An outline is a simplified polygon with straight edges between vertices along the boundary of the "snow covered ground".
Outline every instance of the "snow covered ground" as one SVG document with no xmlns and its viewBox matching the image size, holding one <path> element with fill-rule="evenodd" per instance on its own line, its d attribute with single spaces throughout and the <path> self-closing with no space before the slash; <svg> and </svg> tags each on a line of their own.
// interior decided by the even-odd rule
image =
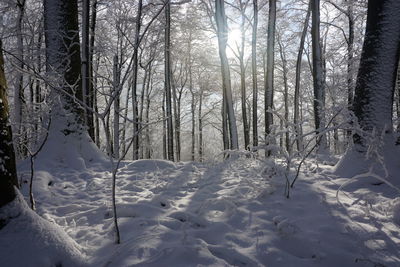
<svg viewBox="0 0 400 267">
<path fill-rule="evenodd" d="M 400 266 L 400 193 L 384 184 L 374 185 L 357 180 L 342 188 L 337 197 L 337 189 L 349 179 L 335 176 L 330 165 L 316 165 L 311 161 L 306 162 L 298 181 L 292 190 L 289 200 L 284 195 L 284 167 L 274 163 L 244 157 L 221 162 L 195 163 L 175 163 L 159 160 L 141 160 L 134 162 L 123 162 L 117 177 L 117 208 L 121 233 L 121 244 L 116 245 L 111 202 L 111 173 L 108 165 L 93 162 L 86 164 L 86 168 L 72 168 L 68 163 L 55 160 L 51 165 L 38 163 L 34 181 L 34 193 L 38 212 L 43 218 L 37 232 L 18 228 L 24 225 L 12 223 L 0 230 L 0 266 L 97 266 L 121 267 L 126 266 L 309 266 Z M 25 162 L 20 167 L 23 184 L 22 194 L 28 196 L 29 164 Z M 49 232 L 57 233 L 55 239 L 46 231 L 45 222 L 52 227 Z M 46 263 L 43 259 L 60 258 Z M 25 207 L 20 208 L 31 217 Z"/>
</svg>

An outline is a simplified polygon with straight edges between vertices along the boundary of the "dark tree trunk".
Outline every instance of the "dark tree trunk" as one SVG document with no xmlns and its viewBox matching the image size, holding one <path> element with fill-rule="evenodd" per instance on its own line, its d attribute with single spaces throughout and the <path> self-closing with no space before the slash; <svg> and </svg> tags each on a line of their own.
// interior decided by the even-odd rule
<svg viewBox="0 0 400 267">
<path fill-rule="evenodd" d="M 170 47 L 170 2 L 167 0 L 165 0 L 169 2 L 165 6 L 165 54 L 165 74 L 164 72 L 165 78 L 166 103 L 167 137 L 167 145 L 168 149 L 167 150 L 168 160 L 174 161 L 174 150 L 173 123 L 172 104 L 171 75 Z"/>
<path fill-rule="evenodd" d="M 348 96 L 348 105 L 349 109 L 353 104 L 354 92 L 354 59 L 354 18 L 353 3 L 348 3 L 352 0 L 347 0 L 348 4 L 347 14 L 348 18 L 348 22 L 349 34 L 348 39 L 347 54 L 348 58 L 347 67 L 347 76 Z"/>
<path fill-rule="evenodd" d="M 46 48 L 47 70 L 49 75 L 57 79 L 57 84 L 53 86 L 60 90 L 57 94 L 61 94 L 63 108 L 72 112 L 75 116 L 70 117 L 65 130 L 66 134 L 77 131 L 81 132 L 83 128 L 84 117 L 83 110 L 76 102 L 74 98 L 78 99 L 79 102 L 83 103 L 83 98 L 81 82 L 81 66 L 80 49 L 77 0 L 64 1 L 44 0 L 44 19 L 46 42 Z"/>
<path fill-rule="evenodd" d="M 271 127 L 273 124 L 273 116 L 272 112 L 273 106 L 274 82 L 274 56 L 275 34 L 276 10 L 276 0 L 270 0 L 269 3 L 268 31 L 267 42 L 267 71 L 265 81 L 265 137 L 266 145 L 268 145 L 271 138 Z M 266 157 L 271 155 L 270 150 L 266 149 L 265 153 Z"/>
<path fill-rule="evenodd" d="M 246 16 L 245 12 L 246 8 L 246 4 L 241 2 L 240 4 L 241 14 L 241 22 L 240 26 L 241 34 L 241 44 L 239 53 L 240 69 L 240 75 L 241 101 L 242 115 L 245 149 L 249 149 L 250 141 L 250 130 L 248 124 L 247 112 L 246 103 L 246 74 L 244 54 L 245 52 L 245 24 Z"/>
<path fill-rule="evenodd" d="M 166 110 L 165 105 L 166 107 L 166 101 L 165 97 L 166 93 L 164 90 L 163 94 L 162 109 L 163 127 L 162 133 L 163 133 L 162 141 L 163 151 L 163 159 L 168 159 L 167 150 L 167 125 Z"/>
<path fill-rule="evenodd" d="M 24 94 L 24 77 L 23 73 L 24 65 L 24 50 L 23 41 L 24 37 L 22 32 L 23 30 L 23 20 L 25 12 L 25 0 L 17 0 L 18 13 L 16 29 L 17 33 L 17 45 L 16 62 L 17 70 L 15 79 L 14 94 L 14 125 L 15 123 L 14 133 L 17 137 L 16 143 L 17 155 L 22 158 L 27 154 L 26 148 L 27 142 L 26 137 L 23 128 L 23 121 L 24 111 L 26 108 L 26 104 Z"/>
<path fill-rule="evenodd" d="M 354 102 L 353 109 L 362 130 L 369 132 L 375 131 L 378 136 L 384 131 L 388 133 L 392 133 L 392 120 L 393 102 L 396 74 L 399 60 L 400 42 L 400 1 L 396 0 L 370 0 L 368 4 L 367 23 L 365 37 L 355 91 Z M 354 140 L 357 146 L 360 151 L 365 151 L 367 145 L 366 140 L 359 135 L 355 135 Z"/>
<path fill-rule="evenodd" d="M 90 18 L 90 0 L 82 0 L 82 43 L 81 48 L 82 54 L 81 59 L 82 67 L 81 65 L 82 81 L 82 88 L 84 103 L 86 106 L 84 112 L 85 118 L 84 116 L 85 123 L 88 129 L 89 135 L 94 139 L 91 134 L 91 129 L 93 129 L 91 123 L 93 123 L 93 114 L 90 108 L 92 107 L 91 102 L 90 79 L 90 40 L 89 36 L 90 22 L 89 24 Z"/>
<path fill-rule="evenodd" d="M 133 160 L 139 159 L 139 129 L 138 112 L 137 89 L 138 63 L 138 53 L 140 42 L 141 19 L 142 15 L 142 0 L 139 0 L 138 4 L 136 24 L 135 35 L 135 39 L 133 55 L 133 61 L 132 96 L 132 101 L 133 123 L 133 132 L 134 136 L 133 137 Z"/>
<path fill-rule="evenodd" d="M 7 95 L 7 85 L 4 70 L 4 62 L 2 50 L 2 42 L 0 38 L 0 160 L 0 207 L 1 207 L 15 199 L 16 193 L 14 187 L 18 187 L 17 175 L 15 161 L 15 155 L 13 146 L 12 137 L 11 125 L 9 119 L 9 111 Z"/>
<path fill-rule="evenodd" d="M 324 71 L 320 38 L 320 0 L 312 0 L 311 8 L 312 12 L 312 68 L 313 72 L 314 94 L 314 117 L 316 133 L 319 134 L 324 130 L 325 126 L 325 90 Z M 317 138 L 318 148 L 318 152 L 326 152 L 327 148 L 327 144 L 326 135 L 322 134 Z"/>
<path fill-rule="evenodd" d="M 254 15 L 253 19 L 252 40 L 252 78 L 253 92 L 252 109 L 253 131 L 253 146 L 256 147 L 258 146 L 258 113 L 257 115 L 258 109 L 258 99 L 257 76 L 257 47 L 256 49 L 257 43 L 257 38 L 258 16 L 258 4 L 257 0 L 253 0 L 253 5 Z"/>
<path fill-rule="evenodd" d="M 307 32 L 310 17 L 311 9 L 311 1 L 310 1 L 305 20 L 301 36 L 300 44 L 297 57 L 296 68 L 295 92 L 294 95 L 294 123 L 296 135 L 296 144 L 298 152 L 303 150 L 302 127 L 300 121 L 300 79 L 302 60 L 303 53 L 305 40 Z"/>
<path fill-rule="evenodd" d="M 92 4 L 91 11 L 91 16 L 89 36 L 89 80 L 88 94 L 89 100 L 89 105 L 96 113 L 96 108 L 97 102 L 95 98 L 96 94 L 94 85 L 93 60 L 95 37 L 96 20 L 97 12 L 97 0 L 94 0 Z M 98 124 L 99 121 L 95 122 L 95 117 L 92 111 L 87 114 L 89 136 L 97 143 L 96 134 L 96 128 L 95 124 Z M 96 120 L 98 120 L 97 115 Z"/>
</svg>

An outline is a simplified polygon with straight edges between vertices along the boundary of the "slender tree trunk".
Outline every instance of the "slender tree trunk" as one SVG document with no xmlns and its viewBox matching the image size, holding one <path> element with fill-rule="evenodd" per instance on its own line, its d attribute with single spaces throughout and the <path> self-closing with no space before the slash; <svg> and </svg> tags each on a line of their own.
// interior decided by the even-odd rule
<svg viewBox="0 0 400 267">
<path fill-rule="evenodd" d="M 348 8 L 347 7 L 348 23 L 349 33 L 348 37 L 347 58 L 348 56 L 347 65 L 347 75 L 348 97 L 348 107 L 352 107 L 354 95 L 353 91 L 354 91 L 354 58 L 353 60 L 354 54 L 354 16 L 353 5 L 352 0 L 347 0 Z"/>
<path fill-rule="evenodd" d="M 24 59 L 23 35 L 22 31 L 24 14 L 25 12 L 25 0 L 17 0 L 18 13 L 17 18 L 17 23 L 16 27 L 17 31 L 17 50 L 16 57 L 17 61 L 16 63 L 17 69 L 15 81 L 14 92 L 14 117 L 15 131 L 17 135 L 17 155 L 20 155 L 22 157 L 26 154 L 25 147 L 26 144 L 23 135 L 24 135 L 22 127 L 23 127 L 23 111 L 25 102 L 24 93 L 24 81 L 23 77 Z"/>
<path fill-rule="evenodd" d="M 253 111 L 252 115 L 253 123 L 253 146 L 256 147 L 258 146 L 258 97 L 257 74 L 257 38 L 258 16 L 258 4 L 257 0 L 253 0 L 253 11 L 254 9 L 252 36 L 252 74 L 253 96 Z"/>
<path fill-rule="evenodd" d="M 312 55 L 314 90 L 314 117 L 316 133 L 319 135 L 325 128 L 325 90 L 324 71 L 321 46 L 320 39 L 320 0 L 312 0 Z M 322 134 L 318 139 L 317 144 L 319 152 L 324 152 L 328 149 L 326 135 Z"/>
<path fill-rule="evenodd" d="M 40 110 L 42 99 L 42 97 L 41 82 L 39 78 L 35 78 L 35 113 L 39 115 L 37 117 L 37 121 L 35 124 L 35 128 L 36 132 L 38 132 L 39 126 L 41 121 Z M 41 27 L 39 27 L 38 37 L 37 46 L 37 51 L 41 51 L 42 47 L 43 37 L 43 21 L 41 21 Z M 36 69 L 37 73 L 41 73 L 42 69 L 42 53 L 37 53 L 36 59 L 37 61 L 37 67 Z"/>
<path fill-rule="evenodd" d="M 199 97 L 198 117 L 198 123 L 199 141 L 198 147 L 199 153 L 199 162 L 203 162 L 203 152 L 204 154 L 203 147 L 203 132 L 202 113 L 202 106 L 203 96 L 203 92 L 202 88 L 200 88 Z"/>
<path fill-rule="evenodd" d="M 98 92 L 96 88 L 97 88 L 97 84 L 98 80 L 97 78 L 97 74 L 93 76 L 93 89 L 94 87 L 93 94 L 93 103 L 94 109 L 96 114 L 98 114 L 97 96 Z M 94 120 L 95 124 L 95 142 L 97 147 L 100 147 L 101 143 L 100 136 L 100 121 L 98 116 L 95 116 Z M 99 55 L 96 60 L 96 70 L 98 70 L 100 57 Z"/>
<path fill-rule="evenodd" d="M 140 108 L 138 120 L 140 123 L 140 128 L 142 128 L 143 122 L 143 117 L 145 102 L 145 93 L 147 85 L 149 79 L 148 74 L 148 66 L 146 66 L 144 70 L 144 75 L 142 84 L 141 99 L 140 104 Z M 140 148 L 140 158 L 143 160 L 145 147 L 142 145 Z M 143 139 L 143 133 L 144 132 L 140 131 L 139 136 L 139 143 L 140 143 L 144 144 Z"/>
<path fill-rule="evenodd" d="M 180 162 L 180 137 L 179 132 L 180 122 L 180 117 L 178 105 L 177 93 L 176 84 L 172 72 L 171 74 L 171 84 L 173 103 L 174 117 L 175 139 L 175 143 L 176 161 Z"/>
<path fill-rule="evenodd" d="M 126 96 L 125 100 L 124 111 L 123 122 L 123 126 L 121 136 L 122 146 L 121 151 L 122 149 L 122 153 L 127 154 L 126 151 L 126 147 L 127 143 L 126 140 L 127 122 L 129 106 L 129 102 L 130 98 Z M 127 95 L 128 96 L 129 96 L 131 92 L 132 83 L 128 86 Z"/>
<path fill-rule="evenodd" d="M 120 69 L 118 63 L 118 57 L 116 54 L 114 57 L 113 78 L 113 87 L 115 99 L 114 100 L 114 125 L 113 129 L 114 134 L 113 136 L 114 140 L 113 145 L 114 145 L 113 154 L 114 158 L 119 159 L 120 155 L 120 123 L 119 125 L 120 109 Z"/>
<path fill-rule="evenodd" d="M 229 135 L 228 126 L 227 106 L 226 101 L 226 93 L 224 89 L 223 93 L 222 108 L 221 112 L 222 118 L 222 124 L 223 142 L 223 146 L 224 150 L 228 150 L 230 147 Z"/>
<path fill-rule="evenodd" d="M 91 115 L 93 116 L 92 111 L 88 108 L 91 108 L 91 96 L 90 98 L 91 93 L 90 88 L 90 41 L 89 37 L 90 31 L 89 33 L 90 26 L 89 21 L 90 23 L 90 0 L 82 0 L 82 28 L 81 61 L 82 85 L 83 99 L 86 106 L 84 110 L 84 115 L 85 125 L 87 126 L 90 136 L 90 131 L 91 127 L 90 123 L 92 119 L 88 117 Z"/>
<path fill-rule="evenodd" d="M 311 0 L 310 0 L 301 36 L 300 44 L 297 56 L 296 67 L 295 91 L 294 96 L 294 121 L 296 136 L 296 145 L 298 151 L 303 151 L 303 141 L 302 134 L 303 136 L 302 126 L 300 122 L 300 105 L 300 80 L 302 60 L 303 53 L 305 40 L 309 23 L 311 10 Z"/>
<path fill-rule="evenodd" d="M 196 127 L 195 116 L 196 103 L 194 90 L 193 85 L 192 61 L 192 33 L 190 30 L 189 34 L 188 47 L 188 63 L 189 83 L 189 90 L 191 94 L 191 160 L 195 162 L 195 140 L 196 136 L 195 133 L 196 129 L 194 128 Z"/>
<path fill-rule="evenodd" d="M 165 74 L 164 72 L 165 77 L 166 105 L 167 127 L 167 141 L 168 149 L 167 153 L 168 157 L 168 160 L 174 161 L 174 150 L 173 123 L 172 106 L 171 77 L 171 73 L 170 50 L 170 1 L 165 6 L 165 52 Z"/>
<path fill-rule="evenodd" d="M 4 59 L 3 57 L 2 42 L 0 38 L 0 159 L 2 159 L 0 162 L 0 207 L 1 207 L 12 201 L 16 197 L 16 193 L 14 187 L 18 187 L 18 183 L 15 160 L 15 156 L 12 139 L 12 132 L 9 119 L 9 111 L 7 95 L 7 85 L 4 70 Z"/>
<path fill-rule="evenodd" d="M 162 109 L 163 127 L 163 139 L 162 137 L 163 143 L 163 159 L 168 159 L 167 150 L 167 126 L 166 109 L 166 94 L 165 89 L 163 93 Z"/>
<path fill-rule="evenodd" d="M 133 123 L 133 132 L 134 136 L 133 147 L 133 160 L 137 160 L 139 157 L 139 131 L 138 112 L 137 89 L 138 63 L 138 53 L 140 42 L 141 19 L 142 17 L 142 0 L 139 0 L 138 4 L 136 24 L 135 31 L 135 39 L 133 55 L 133 67 L 132 90 L 132 101 Z"/>
<path fill-rule="evenodd" d="M 227 19 L 225 13 L 224 4 L 224 0 L 216 0 L 216 9 L 215 18 L 217 26 L 218 45 L 219 49 L 219 54 L 221 62 L 221 66 L 222 80 L 226 110 L 228 122 L 230 149 L 235 150 L 239 148 L 238 142 L 238 138 L 236 122 L 233 105 L 232 91 L 231 86 L 230 73 L 228 60 L 226 54 L 226 50 L 228 34 Z"/>
<path fill-rule="evenodd" d="M 274 81 L 274 56 L 275 34 L 276 10 L 276 0 L 270 0 L 269 3 L 268 31 L 267 46 L 267 73 L 265 81 L 265 139 L 267 146 L 272 139 L 271 135 L 271 127 L 273 124 L 273 116 L 272 112 L 273 108 Z M 270 156 L 271 153 L 270 150 L 266 149 L 266 157 Z"/>
<path fill-rule="evenodd" d="M 249 149 L 250 141 L 250 130 L 248 124 L 247 118 L 246 97 L 246 75 L 244 59 L 245 39 L 245 18 L 246 20 L 245 8 L 244 4 L 242 2 L 240 3 L 241 7 L 241 22 L 240 26 L 241 32 L 241 45 L 239 53 L 240 69 L 240 76 L 241 84 L 240 82 L 241 92 L 241 104 L 242 112 L 243 128 L 245 147 L 245 149 Z"/>
<path fill-rule="evenodd" d="M 146 88 L 146 102 L 145 117 L 145 121 L 147 125 L 145 131 L 145 158 L 150 159 L 152 155 L 151 154 L 151 143 L 149 125 L 148 125 L 150 121 L 149 119 L 150 107 L 151 100 L 150 102 L 150 89 L 151 91 L 150 85 L 152 88 L 152 64 L 150 64 L 149 67 L 149 77 L 148 82 Z"/>
<path fill-rule="evenodd" d="M 89 105 L 92 109 L 96 110 L 98 108 L 94 106 L 97 105 L 96 94 L 95 90 L 96 90 L 95 86 L 93 68 L 93 57 L 94 53 L 95 35 L 96 24 L 97 10 L 97 0 L 94 0 L 92 4 L 91 11 L 91 18 L 89 36 L 90 34 L 89 47 L 89 85 L 88 90 L 89 88 L 88 96 L 89 94 Z M 99 121 L 96 115 L 96 123 L 93 112 L 88 113 L 88 131 L 91 138 L 97 143 L 100 142 L 95 138 L 97 138 L 96 133 L 96 127 L 98 128 Z"/>
<path fill-rule="evenodd" d="M 284 116 L 285 138 L 285 147 L 287 152 L 290 153 L 291 151 L 290 143 L 289 126 L 289 100 L 288 79 L 287 74 L 288 76 L 287 62 L 285 53 L 284 48 L 280 40 L 278 42 L 280 50 L 280 55 L 282 63 L 283 71 L 284 91 L 284 107 L 285 111 Z"/>
</svg>

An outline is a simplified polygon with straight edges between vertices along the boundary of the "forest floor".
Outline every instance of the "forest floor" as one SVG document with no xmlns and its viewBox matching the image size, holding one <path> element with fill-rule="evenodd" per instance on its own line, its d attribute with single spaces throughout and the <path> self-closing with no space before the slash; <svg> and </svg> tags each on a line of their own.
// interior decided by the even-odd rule
<svg viewBox="0 0 400 267">
<path fill-rule="evenodd" d="M 48 168 L 40 167 L 36 170 L 33 189 L 38 214 L 47 220 L 59 225 L 72 239 L 82 255 L 88 266 L 282 266 L 400 266 L 400 194 L 385 184 L 373 185 L 355 181 L 337 191 L 349 179 L 335 176 L 332 172 L 332 164 L 317 164 L 311 160 L 306 162 L 295 186 L 290 192 L 290 198 L 285 197 L 285 168 L 274 162 L 243 157 L 219 162 L 197 163 L 189 162 L 175 163 L 159 160 L 141 160 L 133 162 L 123 161 L 116 180 L 118 217 L 122 243 L 116 246 L 111 197 L 112 177 L 109 166 L 96 163 L 88 164 L 86 168 L 73 169 L 65 163 L 58 162 Z M 29 165 L 26 161 L 20 167 L 23 184 L 22 193 L 28 197 Z M 4 252 L 0 252 L 0 259 L 10 266 L 18 263 Z M 31 266 L 41 266 L 38 261 Z"/>
</svg>

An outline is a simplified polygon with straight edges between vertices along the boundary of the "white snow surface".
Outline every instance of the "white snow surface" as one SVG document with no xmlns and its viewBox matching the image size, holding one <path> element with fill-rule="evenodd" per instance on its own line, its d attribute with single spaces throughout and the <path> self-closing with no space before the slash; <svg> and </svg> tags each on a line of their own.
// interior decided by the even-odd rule
<svg viewBox="0 0 400 267">
<path fill-rule="evenodd" d="M 71 167 L 68 160 L 46 159 L 43 164 L 38 161 L 34 181 L 34 192 L 38 213 L 42 218 L 31 212 L 26 205 L 18 205 L 24 215 L 11 220 L 0 232 L 0 266 L 71 266 L 107 266 L 112 267 L 137 266 L 324 266 L 400 266 L 400 194 L 386 184 L 376 185 L 355 182 L 343 187 L 336 198 L 338 188 L 350 179 L 334 175 L 332 166 L 307 161 L 299 178 L 288 199 L 284 195 L 284 167 L 274 162 L 242 157 L 221 162 L 196 163 L 190 162 L 174 163 L 161 160 L 123 161 L 117 177 L 117 209 L 121 234 L 121 244 L 116 245 L 111 202 L 111 165 L 95 160 Z M 19 164 L 23 195 L 28 196 L 29 162 Z"/>
</svg>

